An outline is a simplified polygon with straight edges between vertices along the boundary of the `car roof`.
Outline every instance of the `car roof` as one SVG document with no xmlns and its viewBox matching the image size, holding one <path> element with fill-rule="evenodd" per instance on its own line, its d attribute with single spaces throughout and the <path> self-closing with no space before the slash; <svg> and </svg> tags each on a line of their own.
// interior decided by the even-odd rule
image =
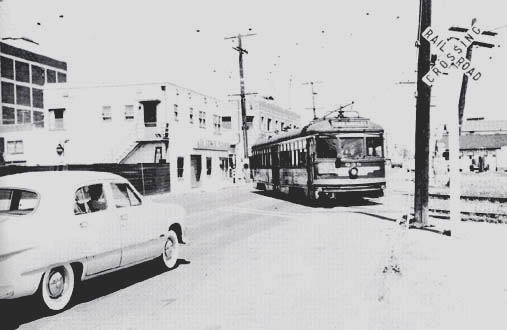
<svg viewBox="0 0 507 330">
<path fill-rule="evenodd" d="M 73 187 L 82 183 L 86 183 L 90 181 L 118 180 L 125 181 L 126 179 L 118 175 L 106 172 L 84 171 L 36 171 L 14 174 L 0 177 L 0 187 L 24 188 L 25 189 L 38 191 L 65 187 Z"/>
</svg>

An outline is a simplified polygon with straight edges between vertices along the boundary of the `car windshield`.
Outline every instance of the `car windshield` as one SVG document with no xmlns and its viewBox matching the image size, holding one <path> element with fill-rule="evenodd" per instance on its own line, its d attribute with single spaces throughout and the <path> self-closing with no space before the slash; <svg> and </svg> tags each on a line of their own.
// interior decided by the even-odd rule
<svg viewBox="0 0 507 330">
<path fill-rule="evenodd" d="M 340 137 L 340 142 L 341 156 L 345 158 L 351 159 L 355 159 L 363 157 L 363 138 L 359 137 Z"/>
<path fill-rule="evenodd" d="M 4 214 L 25 215 L 31 213 L 37 206 L 39 201 L 38 196 L 36 193 L 24 190 L 18 189 L 0 188 L 0 214 Z"/>
</svg>

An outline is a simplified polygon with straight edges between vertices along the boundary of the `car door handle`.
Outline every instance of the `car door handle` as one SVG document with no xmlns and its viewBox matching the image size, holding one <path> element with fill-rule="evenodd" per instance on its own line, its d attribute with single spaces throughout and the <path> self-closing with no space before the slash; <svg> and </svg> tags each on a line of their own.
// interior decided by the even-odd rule
<svg viewBox="0 0 507 330">
<path fill-rule="evenodd" d="M 120 220 L 124 221 L 128 220 L 128 215 L 127 214 L 123 214 L 121 215 L 120 216 Z"/>
<path fill-rule="evenodd" d="M 80 227 L 83 228 L 87 228 L 88 226 L 88 222 L 86 221 L 84 221 L 80 223 Z"/>
</svg>

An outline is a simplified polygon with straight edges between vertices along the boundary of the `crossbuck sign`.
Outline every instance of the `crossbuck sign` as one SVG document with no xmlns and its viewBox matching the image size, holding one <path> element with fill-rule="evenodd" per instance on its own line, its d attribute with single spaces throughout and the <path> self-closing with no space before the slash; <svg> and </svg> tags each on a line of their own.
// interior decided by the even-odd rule
<svg viewBox="0 0 507 330">
<path fill-rule="evenodd" d="M 436 79 L 447 72 L 449 68 L 455 68 L 467 75 L 472 79 L 476 81 L 479 80 L 482 75 L 478 68 L 472 66 L 471 62 L 466 59 L 466 53 L 469 46 L 475 41 L 482 31 L 475 23 L 461 38 L 453 37 L 446 37 L 430 26 L 424 30 L 422 37 L 424 38 L 439 51 L 435 64 L 423 78 L 423 82 L 429 86 L 432 86 Z"/>
</svg>

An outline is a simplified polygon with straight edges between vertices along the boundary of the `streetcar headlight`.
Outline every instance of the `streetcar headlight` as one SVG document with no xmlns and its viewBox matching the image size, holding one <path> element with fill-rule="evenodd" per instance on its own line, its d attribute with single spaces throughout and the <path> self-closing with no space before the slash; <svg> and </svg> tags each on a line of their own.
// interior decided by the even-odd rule
<svg viewBox="0 0 507 330">
<path fill-rule="evenodd" d="M 352 178 L 357 178 L 358 174 L 358 169 L 355 167 L 354 167 L 350 169 L 349 172 L 349 177 Z"/>
</svg>

